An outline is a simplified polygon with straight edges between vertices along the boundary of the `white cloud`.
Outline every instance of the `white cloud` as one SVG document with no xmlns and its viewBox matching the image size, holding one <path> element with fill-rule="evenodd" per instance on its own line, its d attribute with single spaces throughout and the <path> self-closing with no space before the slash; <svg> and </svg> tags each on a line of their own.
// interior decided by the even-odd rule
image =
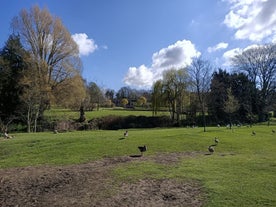
<svg viewBox="0 0 276 207">
<path fill-rule="evenodd" d="M 223 66 L 227 66 L 226 67 L 231 65 L 231 59 L 235 57 L 237 55 L 242 54 L 242 52 L 243 52 L 250 49 L 255 48 L 262 47 L 262 45 L 259 45 L 254 44 L 247 46 L 248 47 L 241 49 L 243 48 L 235 48 L 227 51 L 223 54 L 223 58 L 225 62 L 224 62 Z"/>
<path fill-rule="evenodd" d="M 160 50 L 152 55 L 152 65 L 149 67 L 142 65 L 138 68 L 134 67 L 130 67 L 124 79 L 124 83 L 131 86 L 135 86 L 141 88 L 145 87 L 148 88 L 157 80 L 162 78 L 163 71 L 173 68 L 177 68 L 176 69 L 190 65 L 193 57 L 196 57 L 200 55 L 200 52 L 197 51 L 194 45 L 191 41 L 187 40 L 181 40 L 183 41 L 178 41 L 174 44 Z"/>
<path fill-rule="evenodd" d="M 194 45 L 188 40 L 181 40 L 183 41 L 178 41 L 174 44 L 162 49 L 159 51 L 153 54 L 152 59 L 152 67 L 155 68 L 167 69 L 172 67 L 177 68 L 184 67 L 191 64 L 192 60 L 193 57 L 198 56 L 201 54 L 196 50 Z"/>
<path fill-rule="evenodd" d="M 140 88 L 145 87 L 149 87 L 152 85 L 153 75 L 152 71 L 144 65 L 141 65 L 141 66 L 137 68 L 135 67 L 130 67 L 126 76 L 124 79 L 125 84 L 130 85 L 134 85 Z"/>
<path fill-rule="evenodd" d="M 228 51 L 227 51 L 223 54 L 223 58 L 225 62 L 224 62 L 223 66 L 230 66 L 231 64 L 231 59 L 235 57 L 236 55 L 241 54 L 243 50 L 240 48 L 234 48 L 236 49 L 232 49 Z"/>
<path fill-rule="evenodd" d="M 95 51 L 98 47 L 95 43 L 93 39 L 88 39 L 88 36 L 84 33 L 77 33 L 73 35 L 72 36 L 73 40 L 76 42 L 79 47 L 79 54 L 82 55 L 86 56 Z"/>
<path fill-rule="evenodd" d="M 222 42 L 220 43 L 219 43 L 213 47 L 208 47 L 208 49 L 207 49 L 209 53 L 211 53 L 221 49 L 226 49 L 228 47 L 228 43 Z"/>
<path fill-rule="evenodd" d="M 250 39 L 248 40 L 259 42 L 266 39 L 270 41 L 275 38 L 276 32 L 276 0 L 228 0 L 231 6 L 229 13 L 225 17 L 224 22 L 228 27 L 236 30 L 235 37 L 237 39 Z"/>
</svg>

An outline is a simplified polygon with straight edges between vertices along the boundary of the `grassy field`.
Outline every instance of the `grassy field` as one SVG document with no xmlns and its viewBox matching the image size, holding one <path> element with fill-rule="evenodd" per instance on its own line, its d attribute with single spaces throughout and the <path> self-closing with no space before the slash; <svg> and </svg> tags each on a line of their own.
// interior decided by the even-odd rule
<svg viewBox="0 0 276 207">
<path fill-rule="evenodd" d="M 118 107 L 116 108 L 101 108 L 98 110 L 90 111 L 86 111 L 85 114 L 87 120 L 92 120 L 90 119 L 95 118 L 102 117 L 110 115 L 123 116 L 127 116 L 131 115 L 136 116 L 152 116 L 152 111 L 150 110 L 133 110 L 131 109 L 127 110 L 123 108 Z M 53 108 L 53 109 L 45 111 L 45 116 L 50 120 L 70 119 L 78 119 L 80 115 L 78 111 L 73 111 L 69 109 L 65 109 Z M 158 112 L 158 116 L 165 115 L 169 115 L 169 112 L 163 112 L 162 111 Z"/>
<path fill-rule="evenodd" d="M 180 152 L 190 152 L 195 154 L 184 158 L 174 165 L 163 165 L 150 161 L 123 164 L 114 169 L 113 173 L 114 179 L 130 182 L 144 177 L 157 178 L 174 178 L 182 180 L 192 179 L 200 182 L 207 193 L 207 206 L 214 207 L 233 206 L 276 206 L 276 134 L 272 133 L 272 129 L 276 130 L 276 126 L 259 126 L 235 128 L 232 131 L 223 127 L 219 128 L 207 128 L 207 133 L 200 128 L 142 129 L 135 129 L 129 130 L 129 136 L 123 140 L 123 130 L 111 131 L 81 131 L 55 134 L 51 133 L 21 134 L 15 134 L 15 139 L 5 140 L 1 138 L 0 143 L 0 168 L 45 165 L 64 165 L 84 163 L 103 158 L 139 154 L 137 146 L 147 144 L 148 150 L 144 156 L 152 156 L 165 153 Z M 220 141 L 213 155 L 208 155 L 207 147 L 214 142 L 214 136 L 219 137 Z M 251 133 L 252 129 L 257 133 L 254 137 Z"/>
</svg>

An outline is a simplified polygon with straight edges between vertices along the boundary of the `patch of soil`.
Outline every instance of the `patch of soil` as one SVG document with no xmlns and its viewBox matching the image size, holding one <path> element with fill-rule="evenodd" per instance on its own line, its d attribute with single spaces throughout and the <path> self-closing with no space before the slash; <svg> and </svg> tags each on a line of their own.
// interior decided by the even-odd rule
<svg viewBox="0 0 276 207">
<path fill-rule="evenodd" d="M 201 190 L 198 184 L 191 182 L 180 182 L 175 180 L 163 179 L 144 179 L 132 184 L 126 183 L 122 184 L 120 188 L 120 192 L 105 200 L 103 200 L 95 206 L 114 206 L 118 207 L 123 206 L 128 206 L 143 207 L 147 206 L 154 207 L 172 207 L 170 206 L 195 207 L 202 206 Z"/>
<path fill-rule="evenodd" d="M 192 157 L 197 156 L 203 153 L 199 152 L 179 152 L 177 153 L 161 153 L 154 156 L 152 158 L 154 161 L 160 164 L 171 165 L 175 164 L 180 161 L 181 158 L 186 157 Z"/>
<path fill-rule="evenodd" d="M 135 183 L 123 183 L 119 184 L 114 181 L 110 175 L 110 171 L 120 163 L 137 162 L 148 160 L 153 160 L 162 164 L 169 164 L 176 163 L 182 156 L 194 156 L 193 154 L 175 153 L 155 156 L 146 156 L 133 158 L 129 156 L 110 158 L 106 158 L 102 160 L 84 164 L 59 167 L 47 166 L 17 168 L 5 169 L 0 169 L 0 207 L 74 207 L 98 207 L 105 206 L 112 207 L 133 206 L 140 207 L 150 206 L 154 207 L 171 206 L 188 206 L 195 207 L 203 205 L 203 193 L 199 184 L 193 181 L 189 182 L 178 181 L 171 179 L 148 179 L 140 180 Z"/>
</svg>

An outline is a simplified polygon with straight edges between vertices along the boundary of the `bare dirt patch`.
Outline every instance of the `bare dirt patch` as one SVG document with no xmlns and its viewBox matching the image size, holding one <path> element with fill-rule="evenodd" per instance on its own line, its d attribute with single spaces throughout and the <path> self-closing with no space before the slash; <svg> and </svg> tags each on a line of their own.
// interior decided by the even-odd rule
<svg viewBox="0 0 276 207">
<path fill-rule="evenodd" d="M 154 207 L 162 207 L 179 206 L 186 207 L 191 206 L 195 207 L 198 206 L 202 206 L 202 198 L 200 197 L 201 191 L 200 187 L 196 183 L 190 182 L 180 182 L 175 180 L 163 179 L 144 179 L 134 183 L 133 184 L 125 183 L 121 185 L 119 193 L 107 199 L 100 202 L 100 206 L 109 206 L 112 202 L 113 206 L 130 206 L 143 207 L 147 206 Z"/>
<path fill-rule="evenodd" d="M 109 158 L 85 164 L 58 167 L 48 166 L 31 167 L 4 169 L 0 169 L 0 207 L 59 207 L 63 206 L 68 207 L 78 207 L 105 206 L 112 207 L 133 206 L 140 207 L 150 206 L 154 207 L 171 206 L 188 206 L 195 207 L 203 205 L 203 193 L 201 187 L 198 182 L 192 181 L 187 182 L 170 179 L 143 179 L 133 183 L 119 183 L 113 180 L 110 171 L 120 163 L 135 162 L 150 160 L 163 164 L 176 164 L 181 157 L 186 156 L 195 156 L 192 154 L 188 153 L 173 153 L 148 157 L 146 156 L 133 158 L 129 156 Z"/>
</svg>

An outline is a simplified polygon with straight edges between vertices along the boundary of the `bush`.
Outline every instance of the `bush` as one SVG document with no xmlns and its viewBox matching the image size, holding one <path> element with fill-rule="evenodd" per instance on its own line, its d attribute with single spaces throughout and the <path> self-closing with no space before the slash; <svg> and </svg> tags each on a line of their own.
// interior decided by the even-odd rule
<svg viewBox="0 0 276 207">
<path fill-rule="evenodd" d="M 89 121 L 89 125 L 99 126 L 98 127 L 98 129 L 109 130 L 123 129 L 130 128 L 147 128 L 164 127 L 168 127 L 172 126 L 172 123 L 169 117 L 165 116 L 156 117 L 136 116 L 128 116 L 124 117 L 120 116 L 105 116 L 107 117 L 96 118 Z"/>
</svg>

